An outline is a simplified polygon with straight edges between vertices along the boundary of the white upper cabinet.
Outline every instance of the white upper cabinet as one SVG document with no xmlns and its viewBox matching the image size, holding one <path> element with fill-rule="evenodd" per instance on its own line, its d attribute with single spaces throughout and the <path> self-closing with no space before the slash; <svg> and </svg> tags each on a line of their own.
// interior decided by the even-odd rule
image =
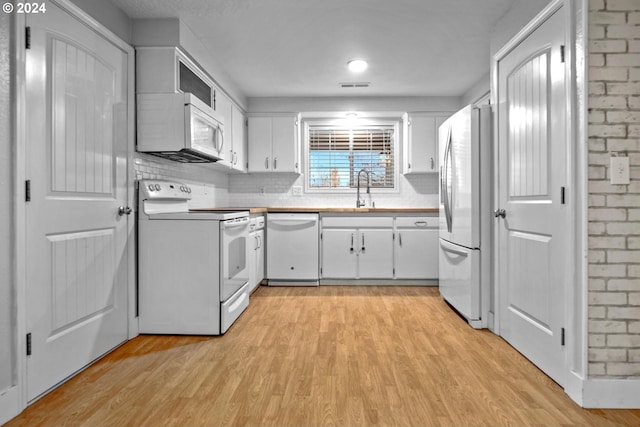
<svg viewBox="0 0 640 427">
<path fill-rule="evenodd" d="M 232 108 L 234 106 L 230 99 L 221 91 L 217 90 L 214 99 L 214 106 L 217 113 L 219 113 L 224 124 L 224 130 L 222 142 L 218 155 L 220 159 L 218 162 L 219 165 L 232 166 L 233 148 L 234 137 L 233 133 L 232 116 Z"/>
<path fill-rule="evenodd" d="M 298 149 L 299 145 L 299 117 L 296 113 L 291 115 L 253 116 L 248 118 L 248 172 L 288 172 L 299 173 Z"/>
<path fill-rule="evenodd" d="M 418 173 L 438 173 L 438 158 L 437 154 L 438 140 L 438 127 L 447 119 L 448 115 L 441 113 L 409 113 L 405 118 L 404 152 L 403 159 L 403 174 Z"/>
<path fill-rule="evenodd" d="M 231 105 L 231 143 L 229 148 L 229 152 L 231 157 L 231 167 L 235 170 L 242 172 L 247 172 L 247 161 L 246 157 L 247 151 L 247 145 L 246 118 L 242 111 L 234 104 Z"/>
</svg>

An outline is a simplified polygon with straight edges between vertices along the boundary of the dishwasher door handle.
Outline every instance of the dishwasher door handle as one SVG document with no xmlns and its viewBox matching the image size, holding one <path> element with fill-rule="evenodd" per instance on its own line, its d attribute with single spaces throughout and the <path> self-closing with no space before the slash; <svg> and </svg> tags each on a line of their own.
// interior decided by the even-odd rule
<svg viewBox="0 0 640 427">
<path fill-rule="evenodd" d="M 273 219 L 268 221 L 270 224 L 284 226 L 297 226 L 309 224 L 310 225 L 314 225 L 318 221 L 315 219 Z"/>
</svg>

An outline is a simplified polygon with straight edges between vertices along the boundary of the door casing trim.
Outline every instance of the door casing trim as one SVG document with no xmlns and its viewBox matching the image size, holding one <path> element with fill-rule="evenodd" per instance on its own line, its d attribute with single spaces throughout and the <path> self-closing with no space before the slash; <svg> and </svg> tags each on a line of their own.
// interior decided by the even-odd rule
<svg viewBox="0 0 640 427">
<path fill-rule="evenodd" d="M 582 257 L 584 250 L 584 209 L 586 185 L 577 185 L 585 178 L 584 156 L 576 142 L 576 134 L 581 134 L 576 117 L 576 112 L 580 110 L 575 95 L 578 83 L 584 87 L 584 80 L 576 81 L 576 63 L 584 63 L 585 49 L 577 49 L 576 34 L 576 25 L 586 25 L 576 18 L 576 10 L 583 8 L 585 0 L 553 0 L 532 20 L 524 27 L 497 52 L 493 55 L 491 68 L 492 74 L 491 84 L 492 102 L 494 109 L 493 129 L 497 129 L 500 122 L 497 107 L 499 80 L 498 63 L 547 20 L 552 15 L 563 8 L 565 27 L 565 101 L 567 108 L 566 138 L 568 142 L 566 179 L 568 192 L 567 214 L 572 218 L 579 218 L 574 227 L 567 231 L 569 253 L 576 253 L 575 258 L 569 258 L 570 281 L 565 286 L 564 322 L 568 338 L 564 364 L 568 389 L 575 390 L 575 383 L 586 376 L 585 362 L 586 348 L 586 285 L 582 271 L 585 267 Z M 497 286 L 499 231 L 495 226 L 493 233 L 494 242 L 493 249 L 494 256 L 493 269 L 495 273 L 493 301 L 494 311 L 494 332 L 499 334 L 501 321 L 499 307 L 501 288 Z M 497 198 L 499 189 L 498 172 L 495 168 L 493 174 L 494 210 L 498 209 Z M 498 165 L 498 143 L 497 132 L 494 132 L 493 147 L 493 164 Z M 574 392 L 568 392 L 571 398 L 580 403 Z M 577 53 L 582 58 L 576 58 Z"/>
</svg>

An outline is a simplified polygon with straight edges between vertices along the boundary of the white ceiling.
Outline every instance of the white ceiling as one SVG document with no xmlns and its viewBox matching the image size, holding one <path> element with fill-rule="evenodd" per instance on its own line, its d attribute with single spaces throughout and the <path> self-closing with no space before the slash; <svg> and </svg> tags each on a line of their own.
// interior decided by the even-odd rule
<svg viewBox="0 0 640 427">
<path fill-rule="evenodd" d="M 132 18 L 180 18 L 200 39 L 231 79 L 249 97 L 278 96 L 460 96 L 473 86 L 489 69 L 490 34 L 497 21 L 508 11 L 515 0 L 110 0 Z M 357 75 L 347 71 L 346 62 L 353 58 L 363 58 L 369 62 L 369 69 Z M 367 89 L 342 89 L 338 84 L 343 82 L 371 82 Z"/>
</svg>

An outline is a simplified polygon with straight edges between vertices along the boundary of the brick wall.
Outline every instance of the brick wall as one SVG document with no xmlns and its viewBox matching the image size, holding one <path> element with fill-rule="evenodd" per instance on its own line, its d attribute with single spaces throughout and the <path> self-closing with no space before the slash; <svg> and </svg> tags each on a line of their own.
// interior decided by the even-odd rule
<svg viewBox="0 0 640 427">
<path fill-rule="evenodd" d="M 589 117 L 589 352 L 589 376 L 594 377 L 610 377 L 619 378 L 640 376 L 640 0 L 589 0 L 589 95 L 588 99 Z M 611 153 L 628 156 L 631 164 L 631 185 L 613 185 L 609 183 L 609 164 Z"/>
</svg>

